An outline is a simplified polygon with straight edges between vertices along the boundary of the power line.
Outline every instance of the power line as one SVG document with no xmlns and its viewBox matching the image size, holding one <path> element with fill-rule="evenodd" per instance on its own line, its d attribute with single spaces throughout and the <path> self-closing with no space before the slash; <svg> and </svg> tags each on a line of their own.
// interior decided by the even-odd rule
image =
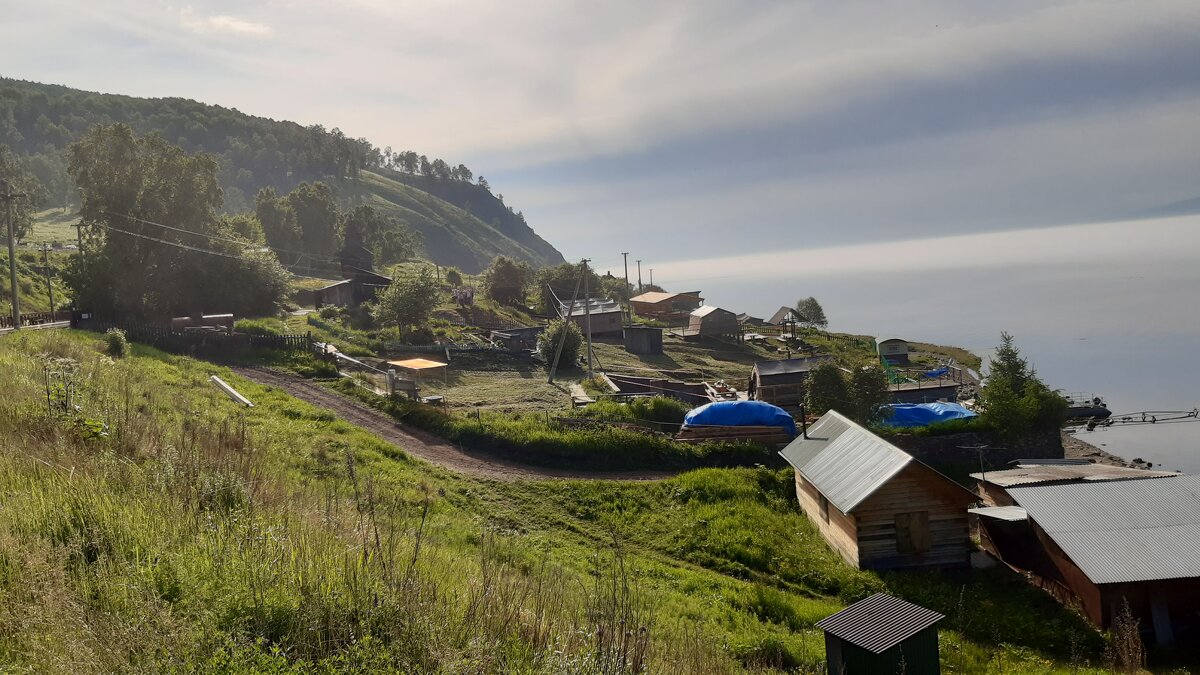
<svg viewBox="0 0 1200 675">
<path fill-rule="evenodd" d="M 254 261 L 241 255 L 211 250 L 167 240 L 118 228 L 107 224 L 97 223 L 100 227 L 123 234 L 190 251 L 250 262 Z M 299 275 L 288 271 L 294 277 L 301 278 L 328 281 L 334 281 L 335 279 Z"/>
</svg>

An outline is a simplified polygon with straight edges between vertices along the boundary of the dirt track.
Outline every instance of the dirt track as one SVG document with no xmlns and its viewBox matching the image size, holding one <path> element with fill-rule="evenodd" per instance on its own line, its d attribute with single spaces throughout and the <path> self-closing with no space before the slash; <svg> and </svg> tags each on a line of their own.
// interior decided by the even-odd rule
<svg viewBox="0 0 1200 675">
<path fill-rule="evenodd" d="M 489 454 L 465 450 L 429 433 L 399 424 L 388 415 L 357 403 L 327 388 L 299 377 L 264 368 L 234 367 L 233 371 L 241 376 L 259 383 L 281 389 L 296 398 L 331 412 L 339 418 L 375 434 L 416 457 L 454 471 L 478 477 L 499 480 L 539 479 L 634 480 L 656 480 L 672 476 L 672 472 L 642 471 L 616 472 L 601 472 L 579 469 L 542 467 L 515 462 Z"/>
</svg>

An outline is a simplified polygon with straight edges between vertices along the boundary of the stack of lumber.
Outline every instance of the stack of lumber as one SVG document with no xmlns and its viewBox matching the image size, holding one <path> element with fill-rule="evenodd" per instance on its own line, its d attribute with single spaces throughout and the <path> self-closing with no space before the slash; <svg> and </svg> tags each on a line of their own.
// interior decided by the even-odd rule
<svg viewBox="0 0 1200 675">
<path fill-rule="evenodd" d="M 695 426 L 683 425 L 675 437 L 676 441 L 686 443 L 701 443 L 711 441 L 751 441 L 767 445 L 784 445 L 791 441 L 792 437 L 787 429 L 773 426 Z"/>
</svg>

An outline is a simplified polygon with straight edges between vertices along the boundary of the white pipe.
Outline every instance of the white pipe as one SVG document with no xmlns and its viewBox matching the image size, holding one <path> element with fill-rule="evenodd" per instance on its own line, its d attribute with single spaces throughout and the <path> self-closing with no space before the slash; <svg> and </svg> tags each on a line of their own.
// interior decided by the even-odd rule
<svg viewBox="0 0 1200 675">
<path fill-rule="evenodd" d="M 216 375 L 210 376 L 210 381 L 227 394 L 231 399 L 248 407 L 254 407 L 253 403 Z"/>
</svg>

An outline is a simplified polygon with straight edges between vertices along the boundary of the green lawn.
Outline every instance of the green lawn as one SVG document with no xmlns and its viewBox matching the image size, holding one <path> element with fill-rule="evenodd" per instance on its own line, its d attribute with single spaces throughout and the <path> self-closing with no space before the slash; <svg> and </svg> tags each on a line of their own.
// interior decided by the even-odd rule
<svg viewBox="0 0 1200 675">
<path fill-rule="evenodd" d="M 824 646 L 813 622 L 874 590 L 888 589 L 948 614 L 941 631 L 943 673 L 1100 673 L 1100 639 L 1077 618 L 1012 574 L 999 570 L 957 578 L 934 575 L 878 575 L 846 568 L 796 509 L 789 472 L 762 469 L 700 470 L 658 483 L 488 481 L 465 478 L 411 459 L 403 451 L 280 392 L 242 379 L 221 367 L 140 347 L 126 360 L 103 357 L 98 336 L 67 332 L 40 332 L 0 337 L 0 366 L 6 374 L 6 395 L 0 399 L 0 493 L 5 494 L 0 530 L 0 670 L 43 672 L 545 672 L 817 672 Z M 225 378 L 257 404 L 240 409 L 207 381 L 212 373 Z"/>
<path fill-rule="evenodd" d="M 64 210 L 60 208 L 42 210 L 34 215 L 34 222 L 30 234 L 26 237 L 26 241 L 38 244 L 45 242 L 52 243 L 75 244 L 77 240 L 77 231 L 75 225 L 79 220 L 78 214 L 74 208 Z"/>
</svg>

